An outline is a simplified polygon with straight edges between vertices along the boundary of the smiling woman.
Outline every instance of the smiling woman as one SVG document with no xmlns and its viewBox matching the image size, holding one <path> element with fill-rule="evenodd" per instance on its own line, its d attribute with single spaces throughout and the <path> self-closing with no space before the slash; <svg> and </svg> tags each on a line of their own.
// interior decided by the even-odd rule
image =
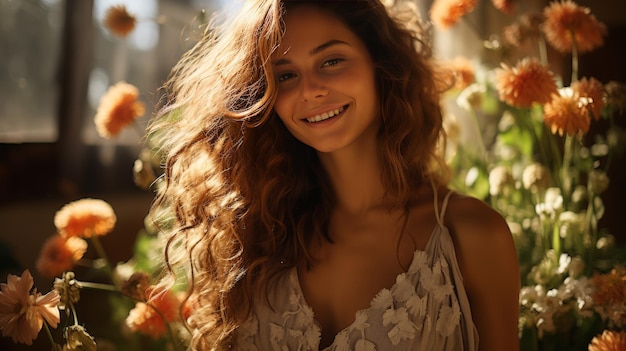
<svg viewBox="0 0 626 351">
<path fill-rule="evenodd" d="M 274 109 L 288 130 L 301 142 L 323 153 L 335 152 L 362 143 L 374 145 L 381 118 L 378 109 L 378 99 L 376 91 L 374 66 L 369 53 L 363 42 L 339 19 L 312 5 L 301 5 L 291 10 L 285 21 L 286 32 L 274 56 L 274 66 L 278 83 L 278 93 Z"/>
<path fill-rule="evenodd" d="M 438 145 L 444 136 L 438 86 L 429 49 L 412 2 L 348 1 L 251 0 L 221 26 L 208 28 L 202 40 L 177 64 L 166 87 L 169 99 L 150 124 L 150 132 L 164 134 L 165 185 L 151 211 L 157 220 L 164 209 L 175 215 L 172 222 L 160 223 L 167 244 L 164 258 L 172 273 L 185 271 L 191 286 L 188 298 L 191 307 L 192 350 L 267 350 L 271 349 L 332 350 L 514 350 L 518 348 L 517 332 L 519 271 L 513 240 L 504 219 L 484 203 L 448 190 L 447 173 Z"/>
</svg>

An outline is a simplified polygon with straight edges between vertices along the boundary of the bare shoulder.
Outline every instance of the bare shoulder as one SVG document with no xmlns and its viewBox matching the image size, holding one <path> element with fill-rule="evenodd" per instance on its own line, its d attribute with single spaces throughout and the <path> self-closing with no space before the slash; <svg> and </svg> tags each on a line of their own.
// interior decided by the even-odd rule
<svg viewBox="0 0 626 351">
<path fill-rule="evenodd" d="M 473 279 L 493 272 L 493 265 L 504 265 L 504 269 L 510 269 L 510 273 L 517 273 L 518 260 L 515 245 L 509 227 L 505 220 L 497 211 L 481 200 L 471 197 L 455 194 L 450 198 L 444 221 L 450 232 L 454 242 L 461 269 L 464 274 L 464 278 L 470 286 Z M 492 268 L 486 271 L 481 269 L 488 267 Z M 488 274 L 491 280 L 492 275 Z"/>
<path fill-rule="evenodd" d="M 483 238 L 490 236 L 506 236 L 510 237 L 510 232 L 505 220 L 500 214 L 487 204 L 481 200 L 468 196 L 457 194 L 453 194 L 450 199 L 445 217 L 446 224 L 450 227 L 461 231 L 461 234 L 472 236 L 477 235 Z"/>
<path fill-rule="evenodd" d="M 471 306 L 473 318 L 479 334 L 480 350 L 517 350 L 519 346 L 517 333 L 519 306 L 520 272 L 516 248 L 508 225 L 503 217 L 485 202 L 474 198 L 455 194 L 450 198 L 444 221 L 452 237 L 464 284 Z"/>
</svg>

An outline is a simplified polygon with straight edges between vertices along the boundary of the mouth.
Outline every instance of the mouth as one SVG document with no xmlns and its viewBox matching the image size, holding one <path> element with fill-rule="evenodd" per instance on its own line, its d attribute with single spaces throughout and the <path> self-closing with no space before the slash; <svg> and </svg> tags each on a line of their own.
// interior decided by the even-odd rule
<svg viewBox="0 0 626 351">
<path fill-rule="evenodd" d="M 327 120 L 331 118 L 335 117 L 343 113 L 349 106 L 350 105 L 345 105 L 340 107 L 333 110 L 328 111 L 305 119 L 308 123 L 316 123 Z"/>
</svg>

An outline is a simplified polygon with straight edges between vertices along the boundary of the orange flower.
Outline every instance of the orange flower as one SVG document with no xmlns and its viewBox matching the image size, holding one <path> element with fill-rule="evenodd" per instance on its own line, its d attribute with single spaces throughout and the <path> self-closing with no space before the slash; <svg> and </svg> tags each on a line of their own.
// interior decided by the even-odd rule
<svg viewBox="0 0 626 351">
<path fill-rule="evenodd" d="M 133 331 L 142 333 L 150 336 L 156 340 L 165 334 L 167 330 L 166 324 L 176 320 L 178 316 L 178 310 L 180 303 L 177 297 L 170 291 L 158 291 L 148 288 L 147 294 L 150 296 L 147 303 L 140 302 L 136 303 L 135 307 L 130 311 L 126 321 L 127 326 Z M 155 311 L 156 308 L 159 312 Z"/>
<path fill-rule="evenodd" d="M 543 26 L 543 30 L 546 36 L 546 40 L 557 50 L 563 53 L 569 53 L 573 51 L 574 40 L 579 53 L 588 52 L 602 45 L 603 45 L 603 37 L 608 33 L 605 25 L 597 20 L 590 12 L 589 8 L 580 6 L 569 0 L 562 0 L 559 2 L 553 2 L 544 9 L 544 14 L 546 19 Z"/>
<path fill-rule="evenodd" d="M 435 26 L 439 27 L 441 29 L 447 29 L 457 23 L 460 18 L 474 10 L 479 0 L 435 0 L 430 9 L 430 17 Z"/>
<path fill-rule="evenodd" d="M 591 351 L 626 351 L 626 332 L 622 331 L 617 331 L 605 330 L 602 334 L 594 337 L 589 345 L 588 350 Z"/>
<path fill-rule="evenodd" d="M 63 237 L 59 235 L 54 235 L 45 242 L 43 246 L 39 257 L 36 263 L 37 269 L 41 275 L 46 277 L 51 278 L 61 275 L 64 271 L 69 270 L 73 267 L 76 262 L 82 258 L 87 249 L 87 242 L 81 238 L 75 237 Z"/>
<path fill-rule="evenodd" d="M 106 12 L 103 19 L 103 25 L 107 28 L 114 34 L 121 37 L 125 37 L 135 28 L 137 20 L 134 16 L 128 13 L 124 5 L 116 5 L 109 8 Z"/>
<path fill-rule="evenodd" d="M 514 46 L 519 46 L 528 39 L 538 38 L 541 33 L 541 26 L 544 19 L 542 14 L 525 14 L 520 16 L 518 20 L 511 24 L 503 27 L 503 37 L 506 42 Z"/>
<path fill-rule="evenodd" d="M 8 275 L 7 282 L 0 284 L 0 328 L 3 336 L 11 336 L 14 342 L 28 345 L 32 345 L 32 341 L 36 338 L 43 325 L 44 319 L 51 327 L 56 328 L 60 320 L 60 315 L 57 307 L 60 298 L 57 292 L 54 290 L 44 295 L 39 294 L 36 289 L 31 293 L 34 282 L 33 278 L 29 271 L 25 270 L 21 277 L 13 275 Z"/>
<path fill-rule="evenodd" d="M 94 235 L 102 236 L 108 234 L 113 228 L 116 222 L 116 216 L 111 206 L 103 200 L 86 198 L 69 203 L 57 212 L 54 219 L 55 226 L 60 234 L 65 237 L 73 236 L 89 238 Z"/>
<path fill-rule="evenodd" d="M 544 122 L 551 130 L 553 134 L 557 133 L 562 136 L 565 132 L 570 136 L 581 133 L 585 133 L 589 130 L 590 124 L 589 114 L 581 98 L 570 90 L 566 89 L 562 94 L 554 94 L 552 100 L 544 106 Z"/>
<path fill-rule="evenodd" d="M 514 67 L 510 67 L 506 64 L 502 64 L 502 68 L 496 71 L 496 87 L 499 93 L 499 98 L 511 106 L 522 107 L 529 107 L 534 103 L 545 103 L 549 101 L 551 95 L 557 93 L 557 87 L 555 82 L 553 73 L 550 71 L 535 58 L 524 58 Z"/>
<path fill-rule="evenodd" d="M 604 102 L 603 98 L 604 92 L 603 84 L 594 78 L 586 79 L 588 78 L 582 78 L 581 80 L 571 83 L 571 89 L 581 97 L 587 99 L 586 107 L 595 119 L 595 120 L 599 120 L 601 116 L 601 112 L 604 107 Z"/>
<path fill-rule="evenodd" d="M 495 8 L 503 12 L 504 13 L 509 14 L 513 13 L 514 9 L 514 7 L 513 0 L 492 0 L 492 2 Z"/>
<path fill-rule="evenodd" d="M 626 270 L 622 269 L 614 269 L 609 273 L 600 275 L 596 275 L 592 278 L 591 282 L 595 289 L 592 295 L 595 304 L 600 305 L 607 305 L 609 306 L 619 304 L 623 304 L 626 300 Z"/>
<path fill-rule="evenodd" d="M 94 120 L 99 135 L 105 138 L 111 138 L 117 136 L 121 130 L 133 122 L 145 113 L 145 107 L 143 103 L 137 100 L 138 96 L 138 89 L 133 85 L 122 81 L 109 88 L 109 89 L 101 99 Z"/>
<path fill-rule="evenodd" d="M 472 64 L 467 58 L 463 57 L 458 57 L 451 60 L 443 61 L 442 64 L 444 79 L 448 82 L 448 76 L 450 81 L 450 85 L 456 88 L 461 90 L 467 87 L 473 82 L 475 78 L 475 74 L 474 69 Z"/>
</svg>

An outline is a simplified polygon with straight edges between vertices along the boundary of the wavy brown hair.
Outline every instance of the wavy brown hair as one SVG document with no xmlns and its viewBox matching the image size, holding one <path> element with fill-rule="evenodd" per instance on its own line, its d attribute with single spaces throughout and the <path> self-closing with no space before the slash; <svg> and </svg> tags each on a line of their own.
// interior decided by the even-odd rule
<svg viewBox="0 0 626 351">
<path fill-rule="evenodd" d="M 294 0 L 248 0 L 233 20 L 210 24 L 202 38 L 177 64 L 164 88 L 166 95 L 165 103 L 150 124 L 150 132 L 161 136 L 164 159 L 164 186 L 153 206 L 152 213 L 157 221 L 164 212 L 172 214 L 172 225 L 161 228 L 166 241 L 165 260 L 171 274 L 176 274 L 182 266 L 190 285 L 189 294 L 193 313 L 187 322 L 192 334 L 191 348 L 207 350 L 228 348 L 234 329 L 249 317 L 253 304 L 258 301 L 257 292 L 267 292 L 277 276 L 301 262 L 315 263 L 308 250 L 311 239 L 322 237 L 328 240 L 328 225 L 335 198 L 315 151 L 297 140 L 289 133 L 272 108 L 278 92 L 269 57 L 279 45 L 284 29 L 283 16 L 291 7 L 306 2 Z M 343 21 L 365 44 L 374 61 L 382 122 L 378 137 L 383 181 L 389 197 L 401 208 L 408 208 L 413 194 L 426 182 L 443 183 L 442 162 L 437 151 L 438 142 L 443 133 L 437 86 L 431 65 L 429 46 L 412 4 L 398 4 L 397 9 L 412 10 L 395 12 L 385 8 L 379 0 L 355 1 L 311 1 Z"/>
</svg>

